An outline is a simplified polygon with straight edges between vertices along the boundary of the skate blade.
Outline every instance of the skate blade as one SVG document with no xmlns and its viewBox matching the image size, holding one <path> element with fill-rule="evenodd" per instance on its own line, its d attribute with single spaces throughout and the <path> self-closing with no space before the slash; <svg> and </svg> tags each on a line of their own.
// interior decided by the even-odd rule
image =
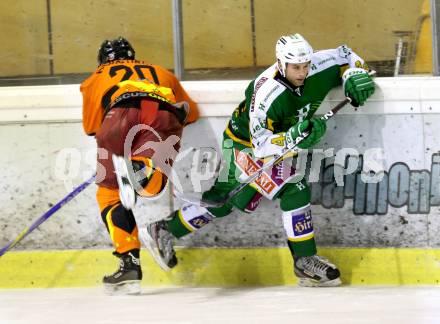
<svg viewBox="0 0 440 324">
<path fill-rule="evenodd" d="M 307 278 L 298 278 L 298 286 L 303 287 L 336 287 L 341 285 L 341 281 L 340 278 L 338 278 L 331 280 L 327 281 L 323 281 L 323 282 Z"/>
<path fill-rule="evenodd" d="M 159 252 L 155 241 L 151 236 L 146 228 L 141 228 L 139 231 L 139 236 L 141 241 L 147 249 L 157 264 L 165 271 L 170 271 L 171 269 L 165 262 L 162 258 Z"/>
<path fill-rule="evenodd" d="M 134 190 L 130 183 L 129 179 L 129 175 L 126 162 L 123 157 L 117 156 L 113 154 L 112 159 L 115 171 L 119 189 L 119 194 L 122 205 L 127 209 L 130 210 L 134 208 L 136 201 L 136 195 Z"/>
<path fill-rule="evenodd" d="M 141 289 L 140 280 L 131 280 L 133 281 L 128 281 L 118 284 L 104 284 L 104 290 L 107 295 L 138 295 L 141 293 Z"/>
</svg>

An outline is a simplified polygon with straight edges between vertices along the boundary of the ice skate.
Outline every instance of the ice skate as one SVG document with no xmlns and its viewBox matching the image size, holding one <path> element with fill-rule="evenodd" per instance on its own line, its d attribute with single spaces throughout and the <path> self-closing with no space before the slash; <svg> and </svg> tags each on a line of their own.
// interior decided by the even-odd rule
<svg viewBox="0 0 440 324">
<path fill-rule="evenodd" d="M 120 265 L 118 270 L 114 273 L 110 275 L 104 276 L 103 280 L 105 291 L 108 295 L 131 294 L 140 294 L 141 290 L 140 284 L 142 279 L 142 272 L 140 264 L 140 259 L 134 256 L 132 252 L 130 252 L 118 256 L 120 260 Z"/>
<path fill-rule="evenodd" d="M 165 220 L 159 220 L 161 221 L 154 222 L 150 224 L 145 228 L 141 229 L 141 233 L 140 237 L 142 241 L 154 259 L 163 270 L 168 271 L 177 265 L 177 259 L 173 245 L 174 236 L 168 231 L 167 225 Z"/>
<path fill-rule="evenodd" d="M 331 263 L 326 259 L 317 255 L 302 257 L 295 258 L 294 265 L 294 272 L 298 279 L 298 285 L 305 287 L 330 287 L 339 286 L 341 283 L 340 277 L 340 273 L 336 266 Z"/>
<path fill-rule="evenodd" d="M 130 178 L 129 168 L 127 161 L 123 157 L 112 154 L 112 159 L 114 167 L 119 189 L 119 194 L 122 205 L 127 209 L 130 210 L 134 208 L 136 201 L 136 193 L 132 182 Z"/>
</svg>

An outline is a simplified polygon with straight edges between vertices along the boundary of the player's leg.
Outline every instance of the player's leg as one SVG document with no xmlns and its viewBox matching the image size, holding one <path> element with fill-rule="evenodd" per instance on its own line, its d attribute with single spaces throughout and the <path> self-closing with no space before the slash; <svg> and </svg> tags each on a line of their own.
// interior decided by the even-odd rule
<svg viewBox="0 0 440 324">
<path fill-rule="evenodd" d="M 155 168 L 153 160 L 142 156 L 134 156 L 130 162 L 121 157 L 113 156 L 117 176 L 120 187 L 120 197 L 130 197 L 125 200 L 125 209 L 131 212 L 136 200 L 135 197 L 140 196 L 146 198 L 156 197 L 165 191 L 168 179 L 159 168 Z M 171 236 L 166 229 L 164 222 L 159 222 L 148 225 L 148 231 L 144 230 L 140 236 L 144 244 L 161 267 L 167 270 L 177 264 L 177 260 L 173 249 Z M 127 173 L 118 173 L 118 164 L 123 165 L 123 169 Z"/>
<path fill-rule="evenodd" d="M 214 219 L 229 215 L 234 207 L 244 210 L 241 206 L 246 206 L 253 198 L 257 194 L 254 189 L 249 187 L 239 193 L 233 203 L 229 203 L 220 208 L 207 208 L 187 203 L 172 213 L 169 217 L 149 224 L 141 236 L 142 238 L 146 237 L 149 242 L 144 242 L 157 262 L 164 270 L 168 270 L 177 265 L 177 259 L 174 248 L 174 240 L 180 238 L 189 234 L 195 232 L 209 223 Z"/>
<path fill-rule="evenodd" d="M 120 259 L 119 269 L 114 273 L 103 278 L 104 287 L 108 293 L 121 293 L 136 294 L 140 293 L 140 283 L 142 279 L 142 273 L 139 255 L 140 245 L 138 237 L 138 229 L 132 211 L 124 208 L 119 201 L 118 189 L 109 189 L 99 185 L 97 193 L 97 198 L 101 213 L 102 219 L 110 235 L 115 250 L 113 254 Z"/>
<path fill-rule="evenodd" d="M 191 204 L 186 204 L 172 213 L 165 219 L 154 222 L 148 225 L 146 230 L 141 237 L 147 237 L 149 241 L 145 242 L 156 261 L 164 270 L 168 270 L 177 264 L 177 260 L 173 246 L 174 240 L 194 232 L 211 222 L 215 218 L 224 217 L 230 214 L 233 208 L 247 212 L 257 208 L 261 195 L 253 188 L 248 186 L 222 207 L 216 208 L 207 208 Z M 216 198 L 225 196 L 239 184 L 236 174 L 236 167 L 234 161 L 232 161 L 220 172 L 227 172 L 226 176 L 217 178 L 212 188 L 203 194 L 203 199 L 213 200 Z"/>
<path fill-rule="evenodd" d="M 115 250 L 114 255 L 119 258 L 120 267 L 116 272 L 103 278 L 103 282 L 106 289 L 109 293 L 140 293 L 140 282 L 142 278 L 139 255 L 140 244 L 138 238 L 138 231 L 133 213 L 122 206 L 119 195 L 118 184 L 112 160 L 112 154 L 123 154 L 125 137 L 129 130 L 138 120 L 139 111 L 135 108 L 121 108 L 113 108 L 111 115 L 108 113 L 96 135 L 98 150 L 98 168 L 102 169 L 96 181 L 98 185 L 97 198 L 102 218 L 110 235 Z"/>
<path fill-rule="evenodd" d="M 338 269 L 334 265 L 324 258 L 317 255 L 317 251 L 314 236 L 314 232 L 310 204 L 311 198 L 310 190 L 307 183 L 304 179 L 297 183 L 287 183 L 278 196 L 280 199 L 280 206 L 283 213 L 282 215 L 284 228 L 288 239 L 288 245 L 294 260 L 294 272 L 299 280 L 299 285 L 306 286 L 335 286 L 340 285 L 340 274 Z"/>
</svg>

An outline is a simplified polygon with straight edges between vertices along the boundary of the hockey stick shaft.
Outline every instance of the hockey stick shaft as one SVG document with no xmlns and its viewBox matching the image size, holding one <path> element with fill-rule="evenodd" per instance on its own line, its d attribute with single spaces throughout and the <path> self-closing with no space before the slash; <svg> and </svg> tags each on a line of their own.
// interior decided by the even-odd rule
<svg viewBox="0 0 440 324">
<path fill-rule="evenodd" d="M 228 195 L 221 200 L 213 201 L 200 200 L 196 200 L 188 198 L 181 194 L 176 194 L 176 197 L 186 202 L 187 202 L 199 205 L 203 207 L 208 207 L 217 208 L 222 206 L 234 197 L 240 192 L 248 185 L 254 181 L 259 177 L 266 171 L 271 169 L 275 165 L 276 165 L 285 159 L 296 148 L 298 144 L 308 136 L 310 131 L 306 130 L 295 139 L 294 147 L 288 149 L 282 154 L 273 158 L 270 162 L 264 165 L 246 178 L 235 188 L 228 193 Z M 346 105 L 351 102 L 351 98 L 347 97 L 346 98 L 321 117 L 322 120 L 327 121 L 331 118 L 342 108 Z"/>
<path fill-rule="evenodd" d="M 95 179 L 95 174 L 93 176 L 77 187 L 61 200 L 40 217 L 33 223 L 28 227 L 23 230 L 15 239 L 11 241 L 4 247 L 0 251 L 0 257 L 4 254 L 11 249 L 24 238 L 28 235 L 40 225 L 49 218 L 57 211 L 71 200 L 91 184 Z"/>
<path fill-rule="evenodd" d="M 303 140 L 309 135 L 310 131 L 304 131 L 300 136 L 296 138 L 294 146 L 290 149 L 287 150 L 281 155 L 272 159 L 270 162 L 263 166 L 258 170 L 253 173 L 238 186 L 235 188 L 227 195 L 223 204 L 227 202 L 235 196 L 247 186 L 259 177 L 266 171 L 271 169 L 275 165 L 276 165 L 285 159 L 292 151 L 296 149 L 299 143 Z M 342 108 L 346 105 L 352 101 L 347 96 L 344 100 L 339 103 L 333 108 L 328 112 L 321 117 L 322 120 L 327 121 L 331 118 Z"/>
</svg>

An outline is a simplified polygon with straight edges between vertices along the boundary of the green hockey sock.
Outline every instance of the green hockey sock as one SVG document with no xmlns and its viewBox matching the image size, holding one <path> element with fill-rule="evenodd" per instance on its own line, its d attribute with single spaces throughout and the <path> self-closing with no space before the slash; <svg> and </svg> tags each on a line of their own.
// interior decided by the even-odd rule
<svg viewBox="0 0 440 324">
<path fill-rule="evenodd" d="M 168 229 L 176 238 L 180 238 L 192 232 L 183 224 L 178 215 L 178 211 L 174 211 L 173 215 L 171 220 L 167 221 Z"/>
</svg>

